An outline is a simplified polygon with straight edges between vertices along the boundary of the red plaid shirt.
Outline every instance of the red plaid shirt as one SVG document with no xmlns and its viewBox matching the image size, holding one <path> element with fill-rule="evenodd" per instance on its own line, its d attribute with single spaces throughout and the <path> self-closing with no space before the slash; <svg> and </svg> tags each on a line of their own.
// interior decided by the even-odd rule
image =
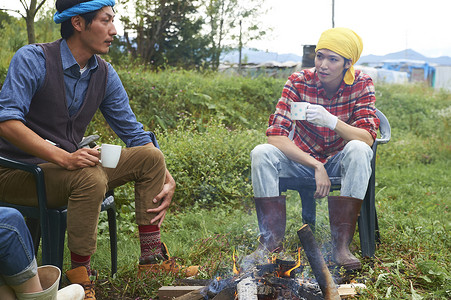
<svg viewBox="0 0 451 300">
<path fill-rule="evenodd" d="M 376 115 L 375 100 L 375 89 L 371 78 L 357 70 L 353 85 L 346 85 L 343 81 L 333 99 L 328 99 L 314 68 L 292 74 L 285 85 L 277 105 L 275 113 L 270 116 L 269 127 L 266 132 L 266 136 L 275 135 L 289 136 L 294 124 L 291 118 L 291 102 L 306 102 L 323 106 L 331 113 L 336 116 L 342 121 L 353 126 L 367 130 L 375 140 L 380 122 Z M 293 141 L 299 148 L 323 163 L 330 157 L 342 150 L 346 143 L 335 131 L 314 125 L 304 120 L 296 120 Z"/>
</svg>

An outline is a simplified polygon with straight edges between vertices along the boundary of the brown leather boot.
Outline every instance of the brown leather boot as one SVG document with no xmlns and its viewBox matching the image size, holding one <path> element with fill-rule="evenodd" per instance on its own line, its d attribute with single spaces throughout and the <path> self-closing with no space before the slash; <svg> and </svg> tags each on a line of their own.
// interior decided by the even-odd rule
<svg viewBox="0 0 451 300">
<path fill-rule="evenodd" d="M 357 198 L 340 196 L 328 196 L 328 204 L 330 223 L 330 227 L 332 239 L 332 257 L 335 263 L 348 271 L 352 271 L 361 269 L 361 262 L 349 251 L 349 246 L 352 240 L 356 228 L 356 224 L 360 211 L 363 200 Z"/>
<path fill-rule="evenodd" d="M 279 196 L 277 197 L 270 197 L 254 198 L 260 233 L 260 244 L 258 248 L 260 250 L 264 249 L 270 252 L 273 252 L 282 249 L 282 244 L 284 237 L 286 226 L 286 196 Z"/>
<path fill-rule="evenodd" d="M 85 266 L 81 266 L 67 271 L 66 274 L 67 279 L 73 284 L 77 284 L 81 285 L 84 289 L 85 293 L 85 295 L 84 299 L 89 299 L 93 300 L 97 299 L 95 297 L 94 282 L 90 280 L 87 270 Z"/>
</svg>

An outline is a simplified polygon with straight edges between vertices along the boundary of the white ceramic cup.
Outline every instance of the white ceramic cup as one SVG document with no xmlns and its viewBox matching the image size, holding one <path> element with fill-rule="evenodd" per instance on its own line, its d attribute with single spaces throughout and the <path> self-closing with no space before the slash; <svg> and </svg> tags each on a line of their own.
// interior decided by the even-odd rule
<svg viewBox="0 0 451 300">
<path fill-rule="evenodd" d="M 291 105 L 291 114 L 292 120 L 306 120 L 306 112 L 307 106 L 310 104 L 307 102 L 292 102 Z"/>
<path fill-rule="evenodd" d="M 121 153 L 122 147 L 119 145 L 106 144 L 102 144 L 100 148 L 101 154 L 101 159 L 100 161 L 103 167 L 110 168 L 115 168 L 118 164 Z"/>
</svg>

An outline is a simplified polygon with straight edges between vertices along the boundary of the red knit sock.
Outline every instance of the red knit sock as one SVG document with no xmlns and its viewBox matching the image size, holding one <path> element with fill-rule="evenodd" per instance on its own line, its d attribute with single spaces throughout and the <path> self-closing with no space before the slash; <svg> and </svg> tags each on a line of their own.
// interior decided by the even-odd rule
<svg viewBox="0 0 451 300">
<path fill-rule="evenodd" d="M 73 269 L 81 266 L 85 266 L 87 270 L 88 274 L 91 274 L 90 261 L 91 256 L 82 256 L 75 253 L 71 251 L 71 268 Z"/>
<path fill-rule="evenodd" d="M 145 258 L 160 256 L 162 255 L 160 236 L 160 231 L 157 225 L 140 225 L 138 226 L 140 242 L 141 250 L 141 254 L 140 261 L 147 261 L 147 259 Z"/>
</svg>

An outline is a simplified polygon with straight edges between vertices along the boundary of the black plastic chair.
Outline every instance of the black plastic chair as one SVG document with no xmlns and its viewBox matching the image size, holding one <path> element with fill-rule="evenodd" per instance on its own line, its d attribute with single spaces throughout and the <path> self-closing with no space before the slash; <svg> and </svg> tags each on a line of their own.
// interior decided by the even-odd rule
<svg viewBox="0 0 451 300">
<path fill-rule="evenodd" d="M 48 208 L 46 194 L 44 176 L 44 172 L 39 166 L 20 162 L 6 158 L 0 156 L 0 166 L 15 169 L 19 169 L 33 174 L 36 184 L 38 207 L 17 205 L 5 202 L 0 202 L 0 206 L 4 206 L 16 208 L 26 217 L 28 226 L 32 235 L 36 253 L 39 246 L 39 242 L 42 236 L 42 265 L 54 265 L 62 269 L 64 254 L 65 232 L 66 232 L 67 206 L 54 209 Z M 113 191 L 109 191 L 106 195 L 101 207 L 102 211 L 107 211 L 108 217 L 110 240 L 111 256 L 112 274 L 114 275 L 117 271 L 117 238 L 116 211 Z"/>
<path fill-rule="evenodd" d="M 361 248 L 363 257 L 373 257 L 376 249 L 376 244 L 380 244 L 380 236 L 375 201 L 375 165 L 377 146 L 381 144 L 389 143 L 391 136 L 391 128 L 388 119 L 381 111 L 377 110 L 376 114 L 380 120 L 380 128 L 379 126 L 380 138 L 376 139 L 372 146 L 373 156 L 371 163 L 372 171 L 367 190 L 361 209 L 358 224 Z M 314 177 L 308 182 L 303 182 L 301 186 L 295 178 L 280 178 L 279 191 L 284 193 L 288 190 L 297 190 L 301 198 L 302 208 L 302 220 L 314 228 L 316 220 L 316 202 L 313 196 L 316 186 Z M 341 189 L 341 177 L 331 177 L 331 191 Z"/>
</svg>

